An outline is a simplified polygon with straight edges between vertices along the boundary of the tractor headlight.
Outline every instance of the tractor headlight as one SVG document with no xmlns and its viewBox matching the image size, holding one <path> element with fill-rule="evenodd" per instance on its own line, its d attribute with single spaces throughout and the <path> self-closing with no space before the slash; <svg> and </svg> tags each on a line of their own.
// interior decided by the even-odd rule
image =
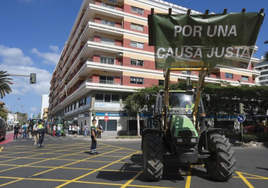
<svg viewBox="0 0 268 188">
<path fill-rule="evenodd" d="M 183 142 L 183 139 L 182 138 L 178 138 L 177 141 L 177 142 L 181 142 L 179 143 Z"/>
<path fill-rule="evenodd" d="M 197 138 L 191 138 L 191 143 L 197 143 Z"/>
</svg>

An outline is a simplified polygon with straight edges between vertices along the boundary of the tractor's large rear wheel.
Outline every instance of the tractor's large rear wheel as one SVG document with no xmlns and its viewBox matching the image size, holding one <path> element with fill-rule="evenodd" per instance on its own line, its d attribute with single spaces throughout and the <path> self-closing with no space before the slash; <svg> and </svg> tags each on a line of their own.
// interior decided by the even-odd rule
<svg viewBox="0 0 268 188">
<path fill-rule="evenodd" d="M 235 154 L 234 150 L 232 149 L 232 145 L 230 144 L 229 139 L 225 138 L 225 136 L 218 134 L 212 134 L 208 140 L 208 148 L 207 148 L 210 154 L 210 157 L 204 160 L 205 166 L 206 169 L 208 174 L 215 180 L 220 181 L 227 181 L 232 178 L 234 173 L 236 169 L 235 168 L 236 160 L 234 156 Z"/>
<path fill-rule="evenodd" d="M 142 151 L 143 159 L 143 173 L 146 180 L 151 181 L 157 181 L 161 179 L 162 178 L 163 170 L 163 152 L 161 138 L 158 134 L 148 134 L 144 136 L 143 141 L 143 153 Z"/>
</svg>

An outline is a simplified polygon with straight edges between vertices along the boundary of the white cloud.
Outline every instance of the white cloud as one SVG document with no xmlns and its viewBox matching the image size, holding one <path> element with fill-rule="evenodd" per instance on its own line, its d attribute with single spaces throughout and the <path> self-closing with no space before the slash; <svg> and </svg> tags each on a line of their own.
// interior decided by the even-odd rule
<svg viewBox="0 0 268 188">
<path fill-rule="evenodd" d="M 61 54 L 55 53 L 43 53 L 39 52 L 39 50 L 35 48 L 34 48 L 29 52 L 36 54 L 38 57 L 43 58 L 43 63 L 45 64 L 49 64 L 56 65 L 59 59 L 60 55 Z M 55 45 L 53 48 L 55 49 Z"/>
<path fill-rule="evenodd" d="M 19 65 L 30 66 L 34 64 L 30 57 L 24 55 L 24 54 L 21 49 L 17 48 L 10 48 L 3 45 L 0 45 L 0 57 L 2 57 L 2 63 L 12 65 Z"/>
<path fill-rule="evenodd" d="M 37 107 L 33 107 L 30 109 L 32 112 L 36 112 L 38 110 Z"/>
<path fill-rule="evenodd" d="M 48 47 L 56 53 L 59 51 L 59 47 L 57 46 L 51 45 Z"/>
<path fill-rule="evenodd" d="M 37 80 L 36 84 L 30 84 L 30 78 L 28 77 L 13 77 L 13 85 L 10 86 L 12 90 L 11 94 L 22 95 L 29 93 L 36 94 L 40 95 L 49 93 L 50 82 L 52 74 L 46 70 L 37 68 L 36 67 L 16 66 L 11 66 L 3 64 L 1 64 L 1 69 L 6 70 L 8 70 L 8 73 L 13 74 L 17 74 L 30 75 L 30 73 L 36 73 L 36 80 Z"/>
<path fill-rule="evenodd" d="M 36 80 L 37 80 L 36 84 L 30 84 L 30 78 L 28 77 L 18 77 L 14 76 L 12 81 L 14 85 L 11 85 L 12 92 L 10 93 L 11 95 L 15 94 L 17 95 L 32 94 L 36 94 L 40 95 L 49 93 L 50 82 L 52 74 L 48 71 L 47 70 L 36 67 L 31 66 L 33 63 L 30 57 L 25 56 L 20 48 L 11 48 L 0 45 L 0 57 L 4 57 L 2 58 L 2 62 L 0 58 L 0 66 L 1 70 L 6 70 L 9 74 L 24 75 L 30 75 L 30 73 L 36 73 Z"/>
</svg>

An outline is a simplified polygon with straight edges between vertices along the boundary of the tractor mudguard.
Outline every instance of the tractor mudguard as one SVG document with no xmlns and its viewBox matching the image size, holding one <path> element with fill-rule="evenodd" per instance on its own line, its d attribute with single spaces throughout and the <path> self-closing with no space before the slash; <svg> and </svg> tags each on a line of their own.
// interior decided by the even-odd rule
<svg viewBox="0 0 268 188">
<path fill-rule="evenodd" d="M 157 129 L 144 129 L 142 133 L 142 142 L 143 144 L 143 140 L 144 136 L 146 136 L 148 134 L 152 134 L 159 135 L 161 138 L 161 130 Z M 141 151 L 143 149 L 143 145 L 142 143 L 141 146 Z"/>
<path fill-rule="evenodd" d="M 217 133 L 221 134 L 220 132 L 224 130 L 220 128 L 211 128 L 209 129 L 208 129 L 202 132 L 200 138 L 199 137 L 198 148 L 198 153 L 201 153 L 202 149 L 202 148 L 204 145 L 204 143 L 207 148 L 207 140 L 210 136 L 213 133 Z"/>
</svg>

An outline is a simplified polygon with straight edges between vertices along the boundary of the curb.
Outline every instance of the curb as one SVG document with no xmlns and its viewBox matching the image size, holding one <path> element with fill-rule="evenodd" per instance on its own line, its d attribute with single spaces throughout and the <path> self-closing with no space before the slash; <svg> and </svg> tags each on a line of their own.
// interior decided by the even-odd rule
<svg viewBox="0 0 268 188">
<path fill-rule="evenodd" d="M 268 142 L 252 142 L 254 141 L 247 143 L 237 141 L 232 145 L 235 147 L 268 147 Z"/>
</svg>

